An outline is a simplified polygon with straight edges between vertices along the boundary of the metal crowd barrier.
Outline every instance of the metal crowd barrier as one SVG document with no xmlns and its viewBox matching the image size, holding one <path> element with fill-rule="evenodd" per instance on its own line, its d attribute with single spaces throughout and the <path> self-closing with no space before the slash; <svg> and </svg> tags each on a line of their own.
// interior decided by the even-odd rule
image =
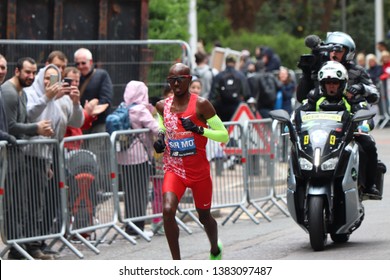
<svg viewBox="0 0 390 280">
<path fill-rule="evenodd" d="M 254 223 L 258 224 L 260 222 L 248 211 L 247 204 L 247 182 L 246 184 L 247 172 L 246 139 L 247 137 L 243 130 L 243 126 L 238 122 L 224 122 L 230 136 L 229 143 L 226 145 L 209 140 L 208 141 L 207 151 L 210 162 L 210 171 L 212 176 L 213 186 L 213 196 L 211 209 L 232 209 L 225 219 L 222 223 L 224 225 L 227 221 L 231 219 L 238 210 L 242 213 L 246 213 Z M 181 219 L 188 215 L 201 226 L 202 226 L 193 213 L 196 211 L 190 191 L 182 199 L 179 206 L 182 214 Z"/>
<path fill-rule="evenodd" d="M 125 237 L 131 243 L 136 244 L 135 240 L 129 236 L 119 228 L 117 224 L 118 216 L 118 192 L 116 186 L 113 181 L 117 174 L 113 170 L 114 162 L 112 156 L 110 137 L 109 133 L 98 133 L 64 138 L 61 144 L 61 154 L 64 159 L 64 172 L 65 184 L 67 192 L 67 204 L 68 208 L 67 227 L 68 239 L 75 241 L 80 241 L 97 254 L 100 252 L 96 247 L 105 240 L 105 238 L 111 229 L 115 230 Z M 104 232 L 98 234 L 100 229 Z"/>
<path fill-rule="evenodd" d="M 137 234 L 147 241 L 151 241 L 151 238 L 140 228 L 142 224 L 152 219 L 162 217 L 162 177 L 155 176 L 156 169 L 154 157 L 153 143 L 154 139 L 149 129 L 144 128 L 125 131 L 116 131 L 111 136 L 111 144 L 113 156 L 115 159 L 114 170 L 117 175 L 115 182 L 117 186 L 120 199 L 118 206 L 119 222 L 122 223 L 122 228 Z M 191 233 L 187 226 L 181 221 L 177 219 L 179 225 L 188 232 Z M 118 236 L 114 235 L 111 242 Z"/>
<path fill-rule="evenodd" d="M 62 160 L 59 156 L 59 145 L 57 141 L 52 139 L 37 139 L 35 140 L 17 140 L 18 146 L 2 146 L 1 153 L 1 162 L 5 170 L 2 169 L 4 184 L 0 194 L 1 232 L 3 241 L 6 245 L 0 256 L 3 257 L 7 251 L 13 247 L 27 259 L 33 259 L 27 250 L 33 244 L 38 247 L 43 240 L 52 240 L 49 247 L 59 240 L 80 257 L 81 253 L 64 237 L 66 216 L 64 184 L 61 175 Z"/>
<path fill-rule="evenodd" d="M 390 121 L 389 102 L 389 93 L 388 93 L 390 86 L 389 87 L 390 79 L 385 79 L 387 80 L 380 81 L 377 87 L 380 93 L 380 99 L 378 104 L 379 110 L 379 118 L 377 126 L 381 129 L 387 126 Z"/>
<path fill-rule="evenodd" d="M 116 230 L 109 244 L 120 234 L 132 244 L 136 244 L 135 239 L 125 231 L 129 228 L 148 241 L 152 240 L 138 226 L 139 222 L 148 222 L 153 219 L 162 217 L 161 195 L 162 177 L 162 167 L 161 158 L 156 159 L 152 145 L 153 138 L 148 128 L 114 132 L 111 136 L 106 133 L 94 134 L 65 138 L 60 145 L 54 140 L 18 141 L 19 145 L 15 147 L 6 146 L 5 142 L 0 143 L 1 168 L 0 183 L 0 218 L 2 239 L 7 246 L 0 255 L 1 258 L 9 248 L 14 247 L 26 257 L 32 259 L 23 248 L 23 243 L 51 239 L 50 248 L 59 240 L 64 243 L 60 250 L 67 246 L 80 258 L 84 256 L 69 241 L 79 241 L 96 253 L 101 252 L 96 248 L 104 240 L 111 229 Z M 237 122 L 225 122 L 231 139 L 227 145 L 208 140 L 207 151 L 213 183 L 213 199 L 211 208 L 225 211 L 226 217 L 223 224 L 232 219 L 234 223 L 244 212 L 254 223 L 259 224 L 256 214 L 261 213 L 264 218 L 271 222 L 268 212 L 271 207 L 275 206 L 287 216 L 287 212 L 279 202 L 284 201 L 287 166 L 285 161 L 289 148 L 282 146 L 283 139 L 279 138 L 279 127 L 271 125 L 271 120 L 252 120 L 242 125 Z M 196 211 L 191 192 L 189 190 L 183 197 L 179 205 L 180 209 L 176 219 L 179 225 L 188 233 L 192 232 L 183 221 L 186 216 L 190 216 L 198 225 L 202 226 L 194 213 Z M 51 168 L 48 176 L 44 171 L 48 163 Z M 250 206 L 257 210 L 254 214 L 249 211 Z M 36 158 L 31 155 L 44 155 L 44 158 Z M 35 191 L 27 188 L 34 185 Z"/>
</svg>

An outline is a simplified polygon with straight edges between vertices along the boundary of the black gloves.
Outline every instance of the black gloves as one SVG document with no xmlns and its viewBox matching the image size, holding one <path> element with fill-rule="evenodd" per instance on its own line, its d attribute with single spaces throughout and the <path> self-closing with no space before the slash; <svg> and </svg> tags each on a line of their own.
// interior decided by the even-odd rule
<svg viewBox="0 0 390 280">
<path fill-rule="evenodd" d="M 15 146 L 17 145 L 17 141 L 15 137 L 14 136 L 9 134 L 5 132 L 0 132 L 0 140 L 4 140 L 8 142 L 10 145 Z"/>
<path fill-rule="evenodd" d="M 364 88 L 365 87 L 361 84 L 354 84 L 356 85 L 348 86 L 347 88 L 347 92 L 348 92 L 354 95 L 355 96 L 359 95 L 363 95 L 365 91 Z"/>
<path fill-rule="evenodd" d="M 190 131 L 191 131 L 198 134 L 203 135 L 204 131 L 204 128 L 202 126 L 198 126 L 193 123 L 189 118 L 180 118 L 180 119 L 185 130 Z"/>
<path fill-rule="evenodd" d="M 165 143 L 165 134 L 161 132 L 158 135 L 158 139 L 154 142 L 153 146 L 156 152 L 156 153 L 160 153 L 164 152 L 166 146 Z"/>
<path fill-rule="evenodd" d="M 8 139 L 7 140 L 10 145 L 15 146 L 17 145 L 17 140 L 13 135 L 9 135 Z"/>
</svg>

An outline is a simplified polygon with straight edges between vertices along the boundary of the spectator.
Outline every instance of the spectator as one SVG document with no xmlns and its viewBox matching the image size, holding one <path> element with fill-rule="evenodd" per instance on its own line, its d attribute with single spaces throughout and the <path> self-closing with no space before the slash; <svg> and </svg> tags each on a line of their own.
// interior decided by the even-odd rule
<svg viewBox="0 0 390 280">
<path fill-rule="evenodd" d="M 32 86 L 25 89 L 28 98 L 27 107 L 27 114 L 30 122 L 35 122 L 46 118 L 51 119 L 54 132 L 54 138 L 61 142 L 63 139 L 68 125 L 79 127 L 83 124 L 84 118 L 80 101 L 80 96 L 78 88 L 65 83 L 61 83 L 61 70 L 53 64 L 48 64 L 40 70 Z M 47 207 L 57 204 L 53 202 L 60 197 L 51 186 L 59 178 L 59 174 L 54 174 L 56 166 L 51 166 L 52 156 L 49 146 L 46 152 L 36 150 L 32 151 L 27 151 L 28 155 L 28 162 L 40 164 L 33 171 L 39 170 L 37 178 L 41 178 L 40 184 L 42 189 L 44 189 L 45 199 Z M 55 218 L 60 221 L 60 217 L 51 217 L 52 213 L 60 213 L 55 209 L 50 209 L 43 215 L 44 221 L 50 222 Z M 45 242 L 42 242 L 41 249 L 44 253 L 57 253 L 49 249 Z M 51 75 L 57 76 L 57 82 L 53 84 L 51 82 Z M 38 138 L 46 138 L 43 136 L 34 136 L 30 139 Z M 48 178 L 47 174 L 51 173 L 55 175 Z M 46 191 L 44 187 L 46 184 Z"/>
<path fill-rule="evenodd" d="M 199 52 L 195 54 L 195 61 L 197 65 L 194 69 L 193 74 L 194 75 L 201 80 L 202 86 L 203 84 L 202 90 L 200 95 L 205 98 L 209 100 L 209 97 L 213 80 L 214 76 L 213 69 L 207 64 L 208 62 L 208 58 L 206 54 L 201 52 Z"/>
<path fill-rule="evenodd" d="M 10 144 L 16 145 L 16 138 L 8 133 L 8 124 L 6 116 L 6 113 L 3 104 L 2 96 L 1 91 L 1 86 L 0 89 L 0 141 L 8 141 L 9 145 Z M 7 62 L 4 56 L 0 54 L 0 85 L 2 84 L 6 76 L 7 72 Z"/>
<path fill-rule="evenodd" d="M 383 51 L 381 54 L 382 72 L 383 72 L 380 77 L 381 80 L 385 80 L 389 78 L 390 76 L 390 53 L 387 51 Z"/>
<path fill-rule="evenodd" d="M 378 64 L 378 62 L 376 56 L 373 54 L 368 54 L 366 57 L 366 61 L 367 71 L 374 84 L 379 88 L 380 77 L 383 72 L 382 66 Z"/>
<path fill-rule="evenodd" d="M 389 51 L 388 46 L 385 41 L 379 41 L 378 43 L 377 41 L 376 48 L 379 53 L 378 60 L 381 61 L 381 53 L 384 51 Z"/>
<path fill-rule="evenodd" d="M 280 66 L 281 66 L 281 62 L 280 58 L 271 48 L 267 47 L 263 47 L 261 51 L 261 55 L 265 68 L 265 72 L 273 72 L 279 70 Z"/>
<path fill-rule="evenodd" d="M 9 132 L 18 139 L 23 139 L 29 136 L 37 135 L 50 136 L 54 134 L 50 120 L 44 120 L 34 123 L 28 123 L 27 112 L 27 96 L 24 88 L 31 86 L 34 81 L 37 70 L 37 64 L 32 58 L 24 57 L 17 60 L 14 76 L 2 85 L 2 94 L 8 122 Z M 29 234 L 35 236 L 40 234 L 38 227 L 40 222 L 33 222 L 30 217 L 39 220 L 38 209 L 40 205 L 36 205 L 32 198 L 37 196 L 34 190 L 35 185 L 29 185 L 32 183 L 24 176 L 27 172 L 27 163 L 23 159 L 18 165 L 17 169 L 8 172 L 6 182 L 6 188 L 12 186 L 19 190 L 13 194 L 6 192 L 4 208 L 8 214 L 8 219 L 14 218 L 17 213 L 23 213 L 22 209 L 17 207 L 24 207 L 30 211 L 18 221 L 24 232 L 27 229 L 31 230 Z M 48 260 L 54 259 L 52 255 L 43 253 L 40 248 L 41 242 L 28 242 L 20 245 L 34 258 Z M 7 257 L 10 259 L 23 259 L 24 257 L 12 246 Z M 21 237 L 19 236 L 12 236 L 12 232 L 6 232 L 8 239 Z M 13 205 L 17 200 L 22 205 Z M 28 228 L 31 223 L 34 223 L 33 228 Z M 23 153 L 19 157 L 24 158 Z"/>
<path fill-rule="evenodd" d="M 248 82 L 251 94 L 251 95 L 256 101 L 257 105 L 257 109 L 260 114 L 262 118 L 269 118 L 269 112 L 274 109 L 276 98 L 277 92 L 281 86 L 274 74 L 265 71 L 264 67 L 257 69 L 257 73 L 249 78 L 248 77 Z M 262 62 L 257 63 L 257 67 L 261 67 Z"/>
<path fill-rule="evenodd" d="M 2 85 L 2 94 L 8 120 L 9 132 L 18 139 L 23 139 L 27 136 L 39 135 L 48 136 L 53 136 L 53 131 L 51 127 L 51 122 L 49 119 L 37 122 L 38 123 L 28 123 L 27 114 L 27 96 L 24 88 L 31 86 L 34 81 L 37 70 L 36 62 L 31 58 L 25 57 L 19 59 L 16 65 L 14 76 Z"/>
<path fill-rule="evenodd" d="M 82 108 L 80 104 L 80 94 L 78 88 L 75 86 L 63 86 L 61 83 L 61 71 L 53 64 L 49 64 L 40 70 L 34 82 L 31 87 L 26 88 L 26 93 L 28 98 L 27 109 L 28 118 L 30 122 L 35 122 L 47 118 L 52 120 L 55 133 L 54 137 L 61 142 L 65 134 L 67 125 L 79 127 L 84 123 L 84 117 L 82 112 Z M 50 75 L 57 75 L 57 82 L 53 85 L 50 84 Z"/>
<path fill-rule="evenodd" d="M 45 65 L 53 64 L 59 68 L 61 73 L 61 76 L 64 77 L 64 71 L 67 66 L 68 62 L 68 58 L 66 56 L 62 51 L 56 50 L 54 51 L 52 51 L 48 56 Z"/>
<path fill-rule="evenodd" d="M 291 77 L 291 75 L 289 69 L 285 67 L 280 67 L 280 69 L 278 75 L 279 82 L 281 83 L 281 87 L 280 89 L 282 92 L 283 98 L 282 105 L 282 109 L 286 110 L 290 115 L 292 112 L 292 100 L 295 94 L 296 85 Z"/>
<path fill-rule="evenodd" d="M 105 124 L 105 120 L 110 111 L 110 106 L 112 105 L 113 87 L 110 76 L 106 70 L 94 68 L 94 64 L 92 54 L 88 49 L 80 48 L 74 54 L 74 61 L 81 74 L 80 81 L 80 98 L 81 104 L 85 104 L 85 101 L 89 101 L 95 98 L 99 99 L 99 104 L 109 104 L 109 107 L 103 113 L 99 114 L 97 120 L 92 123 L 92 127 L 89 129 L 84 131 L 85 134 L 91 133 L 104 132 L 106 131 Z"/>
<path fill-rule="evenodd" d="M 7 62 L 4 56 L 0 54 L 0 86 L 3 83 L 7 74 Z"/>
<path fill-rule="evenodd" d="M 250 62 L 247 67 L 246 77 L 249 78 L 255 75 L 257 71 L 256 67 L 256 63 L 254 62 Z"/>
<path fill-rule="evenodd" d="M 240 103 L 246 99 L 250 94 L 247 80 L 245 76 L 240 72 L 235 69 L 236 62 L 236 58 L 232 55 L 228 55 L 225 60 L 226 65 L 226 69 L 222 71 L 216 75 L 213 81 L 212 89 L 210 95 L 210 100 L 214 106 L 218 116 L 220 117 L 222 121 L 231 121 L 232 118 L 236 110 Z"/>
<path fill-rule="evenodd" d="M 202 88 L 202 84 L 200 80 L 198 79 L 193 79 L 190 83 L 189 87 L 189 91 L 192 93 L 199 95 L 201 95 Z"/>
<path fill-rule="evenodd" d="M 377 41 L 376 48 L 380 53 L 384 51 L 389 51 L 387 44 L 383 41 L 379 41 L 378 43 Z"/>
<path fill-rule="evenodd" d="M 250 56 L 250 52 L 247 50 L 245 49 L 241 51 L 239 70 L 246 76 L 247 76 L 249 69 L 248 70 L 249 65 L 254 63 L 251 58 Z"/>
<path fill-rule="evenodd" d="M 83 130 L 89 129 L 92 125 L 93 121 L 97 120 L 97 115 L 98 115 L 106 110 L 109 104 L 98 104 L 99 100 L 95 98 L 89 101 L 87 99 L 84 104 L 83 112 L 84 116 L 84 122 L 81 128 L 77 127 L 69 126 L 66 128 L 66 132 L 64 137 L 75 136 L 79 136 L 83 134 Z M 71 79 L 71 86 L 74 86 L 78 88 L 80 79 L 80 72 L 77 68 L 73 67 L 67 67 L 64 71 L 64 79 L 66 78 Z M 69 149 L 79 148 L 79 145 L 76 143 L 69 142 L 65 143 L 65 147 Z M 73 147 L 73 144 L 76 144 L 77 146 Z"/>
<path fill-rule="evenodd" d="M 359 52 L 356 56 L 356 64 L 361 66 L 362 68 L 366 68 L 366 58 L 364 53 L 363 52 Z"/>
<path fill-rule="evenodd" d="M 126 105 L 136 104 L 129 109 L 129 115 L 133 129 L 148 128 L 151 130 L 151 134 L 141 135 L 139 139 L 136 137 L 134 141 L 128 149 L 117 153 L 117 160 L 119 165 L 120 173 L 119 181 L 124 191 L 125 201 L 125 218 L 127 219 L 146 215 L 146 211 L 148 202 L 148 191 L 150 172 L 150 166 L 152 155 L 152 147 L 153 135 L 157 136 L 159 129 L 158 123 L 152 115 L 152 107 L 149 103 L 148 92 L 148 88 L 143 82 L 137 81 L 130 81 L 127 85 L 123 95 L 124 101 Z M 130 235 L 137 236 L 138 232 L 128 224 L 126 227 L 126 233 Z M 144 232 L 145 220 L 134 222 L 135 226 Z M 151 236 L 151 232 L 145 231 L 146 235 Z"/>
</svg>

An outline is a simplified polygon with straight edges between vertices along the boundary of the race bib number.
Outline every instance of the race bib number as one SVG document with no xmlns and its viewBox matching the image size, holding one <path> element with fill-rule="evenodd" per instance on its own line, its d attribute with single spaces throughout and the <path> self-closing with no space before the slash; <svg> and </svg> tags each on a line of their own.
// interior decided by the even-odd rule
<svg viewBox="0 0 390 280">
<path fill-rule="evenodd" d="M 196 154 L 196 149 L 195 142 L 193 136 L 188 138 L 174 139 L 170 139 L 168 143 L 170 148 L 170 155 L 173 157 L 182 157 Z"/>
</svg>

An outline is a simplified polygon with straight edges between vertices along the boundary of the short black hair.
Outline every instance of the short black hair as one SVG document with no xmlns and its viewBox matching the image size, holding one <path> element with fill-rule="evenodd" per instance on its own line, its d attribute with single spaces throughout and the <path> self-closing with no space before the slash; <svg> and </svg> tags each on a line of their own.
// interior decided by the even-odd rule
<svg viewBox="0 0 390 280">
<path fill-rule="evenodd" d="M 19 58 L 16 64 L 16 69 L 20 70 L 19 71 L 23 69 L 23 65 L 25 61 L 29 62 L 31 64 L 35 65 L 36 63 L 36 62 L 33 58 L 29 57 L 21 57 L 23 58 Z"/>
</svg>

